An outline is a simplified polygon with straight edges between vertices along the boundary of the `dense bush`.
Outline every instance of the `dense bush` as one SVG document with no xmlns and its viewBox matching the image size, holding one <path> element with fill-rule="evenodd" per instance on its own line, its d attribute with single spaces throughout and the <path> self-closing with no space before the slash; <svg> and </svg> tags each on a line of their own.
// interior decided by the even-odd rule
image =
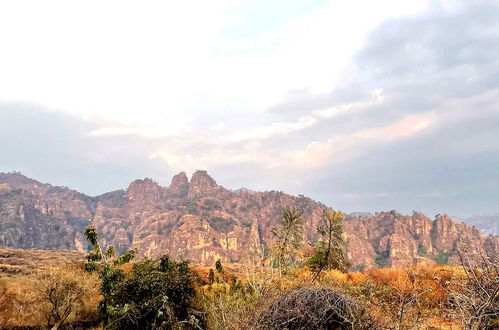
<svg viewBox="0 0 499 330">
<path fill-rule="evenodd" d="M 103 282 L 102 293 L 104 298 L 101 304 L 101 312 L 106 328 L 115 329 L 164 329 L 197 327 L 202 323 L 200 313 L 194 312 L 192 307 L 195 290 L 193 284 L 193 277 L 187 261 L 171 261 L 168 256 L 164 256 L 159 260 L 146 260 L 134 264 L 131 273 L 126 274 L 119 270 L 109 267 L 110 274 L 103 274 Z"/>
</svg>

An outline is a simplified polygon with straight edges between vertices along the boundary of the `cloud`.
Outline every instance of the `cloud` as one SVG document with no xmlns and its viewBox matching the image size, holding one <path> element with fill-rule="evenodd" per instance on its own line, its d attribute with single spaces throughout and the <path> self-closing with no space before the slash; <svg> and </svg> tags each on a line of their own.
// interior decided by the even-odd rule
<svg viewBox="0 0 499 330">
<path fill-rule="evenodd" d="M 321 167 L 329 164 L 352 159 L 359 156 L 359 153 L 365 152 L 365 143 L 370 145 L 381 140 L 389 140 L 407 138 L 425 129 L 430 125 L 431 119 L 431 113 L 424 116 L 408 116 L 402 120 L 381 128 L 361 130 L 352 134 L 336 136 L 325 141 L 315 141 L 308 144 L 304 149 L 296 150 L 290 153 L 294 165 L 298 167 L 309 168 Z"/>
<path fill-rule="evenodd" d="M 487 1 L 419 2 L 390 1 L 372 2 L 323 2 L 299 14 L 288 14 L 276 26 L 271 19 L 263 27 L 237 10 L 242 3 L 215 2 L 207 5 L 192 3 L 173 5 L 152 1 L 138 8 L 131 2 L 109 2 L 96 12 L 97 1 L 74 7 L 54 0 L 34 8 L 44 15 L 27 14 L 25 20 L 17 20 L 28 6 L 22 2 L 0 8 L 0 27 L 13 27 L 17 33 L 0 32 L 7 50 L 0 55 L 0 100 L 27 100 L 45 105 L 41 108 L 24 110 L 21 115 L 45 128 L 39 133 L 27 126 L 9 131 L 17 105 L 3 102 L 3 143 L 18 161 L 6 162 L 12 169 L 34 159 L 16 151 L 13 141 L 20 140 L 26 154 L 40 155 L 44 149 L 48 152 L 38 173 L 56 177 L 55 169 L 62 164 L 70 169 L 65 177 L 76 187 L 89 187 L 78 181 L 79 168 L 87 171 L 86 181 L 97 177 L 101 191 L 136 176 L 167 176 L 181 170 L 208 169 L 218 181 L 233 189 L 243 186 L 257 190 L 279 190 L 308 195 L 346 211 L 393 209 L 408 212 L 417 209 L 432 213 L 446 212 L 464 217 L 472 213 L 497 212 L 499 152 L 499 60 L 498 5 Z M 60 128 L 52 122 L 70 112 L 72 121 L 61 120 Z M 54 15 L 49 9 L 57 7 L 67 15 Z M 112 174 L 110 181 L 96 169 Z"/>
<path fill-rule="evenodd" d="M 95 125 L 74 116 L 64 114 L 49 112 L 39 106 L 26 104 L 0 103 L 0 171 L 20 171 L 24 174 L 38 180 L 56 185 L 66 186 L 91 195 L 97 195 L 108 191 L 125 188 L 130 181 L 142 177 L 153 177 L 164 184 L 168 184 L 174 171 L 162 162 L 147 161 L 148 148 L 154 148 L 148 143 L 124 136 L 114 137 L 89 136 L 88 132 L 96 129 Z"/>
<path fill-rule="evenodd" d="M 232 142 L 248 141 L 252 141 L 259 140 L 268 139 L 275 135 L 291 134 L 296 131 L 304 129 L 312 126 L 316 123 L 317 119 L 312 116 L 307 116 L 305 117 L 300 117 L 297 121 L 293 122 L 275 122 L 266 126 L 258 127 L 251 129 L 247 131 L 238 132 L 230 135 L 224 138 L 225 142 L 234 143 Z"/>
</svg>

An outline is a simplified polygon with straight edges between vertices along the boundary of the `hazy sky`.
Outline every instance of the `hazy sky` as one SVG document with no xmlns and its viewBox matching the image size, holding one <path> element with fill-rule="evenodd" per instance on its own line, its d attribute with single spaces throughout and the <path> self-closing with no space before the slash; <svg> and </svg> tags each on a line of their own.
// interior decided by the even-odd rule
<svg viewBox="0 0 499 330">
<path fill-rule="evenodd" d="M 495 1 L 402 1 L 250 0 L 196 1 L 44 1 L 0 1 L 0 171 L 18 170 L 37 180 L 70 187 L 92 195 L 126 187 L 132 179 L 149 176 L 165 186 L 178 171 L 208 170 L 218 183 L 232 189 L 281 190 L 295 194 L 303 194 L 345 211 L 420 210 L 429 214 L 444 213 L 464 217 L 476 213 L 499 212 L 499 4 Z"/>
</svg>

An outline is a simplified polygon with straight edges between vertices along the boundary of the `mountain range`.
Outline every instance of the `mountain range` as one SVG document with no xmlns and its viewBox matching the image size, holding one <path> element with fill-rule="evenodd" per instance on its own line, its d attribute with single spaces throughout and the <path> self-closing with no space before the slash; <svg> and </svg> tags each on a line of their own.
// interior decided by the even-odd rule
<svg viewBox="0 0 499 330">
<path fill-rule="evenodd" d="M 94 197 L 83 194 L 65 187 L 57 187 L 30 179 L 18 172 L 0 173 L 0 246 L 13 248 L 62 249 L 86 251 L 88 247 L 82 233 L 87 225 L 92 224 L 97 227 L 102 247 L 112 245 L 119 254 L 131 248 L 137 248 L 140 255 L 154 258 L 169 252 L 170 256 L 187 258 L 198 264 L 211 264 L 220 257 L 225 262 L 240 262 L 246 259 L 261 260 L 267 255 L 272 236 L 271 231 L 277 223 L 285 206 L 292 206 L 303 212 L 302 216 L 305 221 L 304 245 L 310 247 L 318 241 L 316 230 L 321 221 L 322 211 L 326 205 L 303 196 L 293 196 L 280 191 L 257 192 L 246 189 L 232 191 L 221 186 L 205 171 L 196 171 L 189 180 L 184 172 L 175 175 L 167 188 L 148 178 L 132 182 L 126 190 L 118 190 Z M 343 224 L 348 256 L 354 269 L 389 266 L 398 267 L 421 263 L 457 263 L 457 249 L 465 243 L 469 252 L 497 255 L 499 251 L 499 236 L 487 235 L 477 228 L 454 220 L 449 216 L 442 214 L 430 219 L 422 213 L 414 211 L 412 215 L 403 215 L 393 210 L 374 214 L 362 212 L 347 214 Z M 494 217 L 488 220 L 480 220 L 487 225 L 497 223 Z"/>
</svg>

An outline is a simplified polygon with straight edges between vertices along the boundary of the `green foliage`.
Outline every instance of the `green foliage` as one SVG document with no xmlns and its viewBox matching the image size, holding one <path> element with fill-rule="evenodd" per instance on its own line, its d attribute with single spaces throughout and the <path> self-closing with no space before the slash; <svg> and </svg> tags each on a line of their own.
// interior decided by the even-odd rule
<svg viewBox="0 0 499 330">
<path fill-rule="evenodd" d="M 234 226 L 237 223 L 232 219 L 228 219 L 220 217 L 212 217 L 208 219 L 208 221 L 209 225 L 218 232 L 221 233 L 228 233 L 233 230 Z"/>
<path fill-rule="evenodd" d="M 297 251 L 298 251 L 301 246 L 303 239 L 303 233 L 304 221 L 301 217 L 303 212 L 298 212 L 295 207 L 291 208 L 286 207 L 283 211 L 282 217 L 279 221 L 279 227 L 273 228 L 271 232 L 277 240 L 273 252 L 273 256 L 280 271 L 285 270 L 291 265 L 294 264 Z"/>
<path fill-rule="evenodd" d="M 98 234 L 96 228 L 92 225 L 85 227 L 84 234 L 91 245 L 93 249 L 93 252 L 89 252 L 87 256 L 87 262 L 85 265 L 85 270 L 89 272 L 98 271 L 104 272 L 107 267 L 108 269 L 110 265 L 118 266 L 130 262 L 134 258 L 137 251 L 133 249 L 126 252 L 120 256 L 115 258 L 115 251 L 113 245 L 110 246 L 105 254 L 100 251 L 102 251 L 98 242 Z"/>
<path fill-rule="evenodd" d="M 425 246 L 424 245 L 420 243 L 418 246 L 418 247 L 417 251 L 419 256 L 421 256 L 425 257 L 429 254 L 427 254 L 427 250 Z"/>
<path fill-rule="evenodd" d="M 189 200 L 187 204 L 187 209 L 188 213 L 194 215 L 198 214 L 198 209 L 196 200 Z"/>
<path fill-rule="evenodd" d="M 388 250 L 378 253 L 375 257 L 375 262 L 378 266 L 382 268 L 390 266 L 389 265 L 389 250 Z"/>
<path fill-rule="evenodd" d="M 122 255 L 118 257 L 113 260 L 113 264 L 116 266 L 124 264 L 129 262 L 135 257 L 137 250 L 135 249 L 133 249 L 128 251 Z"/>
<path fill-rule="evenodd" d="M 215 281 L 215 274 L 213 270 L 213 269 L 210 268 L 209 273 L 209 284 L 212 285 Z"/>
<path fill-rule="evenodd" d="M 215 263 L 215 269 L 216 269 L 218 273 L 222 274 L 224 272 L 223 267 L 221 261 L 221 259 L 218 259 Z"/>
<path fill-rule="evenodd" d="M 317 279 L 323 269 L 338 269 L 345 271 L 347 267 L 345 248 L 345 243 L 342 237 L 343 232 L 343 228 L 342 224 L 344 215 L 341 211 L 336 211 L 330 208 L 328 208 L 323 210 L 322 225 L 317 228 L 317 233 L 321 236 L 321 240 L 316 244 L 315 248 L 316 252 L 314 256 L 307 261 L 308 265 L 317 271 L 313 281 Z"/>
<path fill-rule="evenodd" d="M 187 261 L 173 261 L 167 256 L 163 256 L 159 261 L 147 260 L 134 264 L 130 274 L 125 274 L 121 271 L 109 267 L 110 273 L 106 275 L 103 284 L 102 294 L 104 298 L 101 303 L 100 309 L 107 329 L 171 329 L 185 324 L 187 329 L 193 321 L 199 325 L 202 321 L 191 312 L 195 290 L 193 284 L 193 277 Z"/>
<path fill-rule="evenodd" d="M 450 254 L 449 253 L 441 252 L 436 256 L 435 256 L 434 260 L 439 264 L 446 265 L 448 264 L 448 260 L 450 256 Z"/>
<path fill-rule="evenodd" d="M 95 253 L 100 253 L 100 247 L 98 243 L 98 235 L 95 226 L 91 225 L 90 225 L 86 227 L 85 230 L 84 234 L 88 241 L 89 241 L 93 248 Z"/>
<path fill-rule="evenodd" d="M 105 255 L 108 258 L 113 258 L 115 254 L 114 248 L 111 244 L 111 247 L 110 245 Z"/>
<path fill-rule="evenodd" d="M 221 210 L 222 208 L 218 201 L 213 199 L 204 199 L 200 208 L 207 211 L 209 210 L 218 209 L 216 210 Z"/>
</svg>

